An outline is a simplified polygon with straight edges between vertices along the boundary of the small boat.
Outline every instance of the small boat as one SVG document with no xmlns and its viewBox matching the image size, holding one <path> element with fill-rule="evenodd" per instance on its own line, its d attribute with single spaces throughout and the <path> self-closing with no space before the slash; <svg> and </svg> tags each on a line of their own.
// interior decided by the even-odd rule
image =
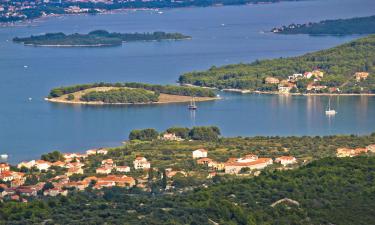
<svg viewBox="0 0 375 225">
<path fill-rule="evenodd" d="M 0 157 L 2 159 L 7 159 L 8 158 L 8 154 L 1 154 Z"/>
<path fill-rule="evenodd" d="M 197 108 L 197 106 L 196 106 L 194 97 L 193 97 L 189 105 L 188 104 L 188 109 L 191 110 L 196 110 Z"/>
<path fill-rule="evenodd" d="M 328 110 L 325 111 L 325 114 L 328 115 L 334 115 L 338 113 L 333 109 L 331 109 L 331 103 L 329 98 L 329 103 Z"/>
</svg>

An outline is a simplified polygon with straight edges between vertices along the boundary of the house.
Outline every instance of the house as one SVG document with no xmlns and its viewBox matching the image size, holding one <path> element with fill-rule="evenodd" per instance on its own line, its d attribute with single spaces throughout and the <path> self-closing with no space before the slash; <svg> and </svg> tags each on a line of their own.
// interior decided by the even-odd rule
<svg viewBox="0 0 375 225">
<path fill-rule="evenodd" d="M 38 160 L 36 161 L 35 162 L 35 167 L 40 170 L 48 170 L 51 165 L 51 163 L 47 161 L 42 160 Z"/>
<path fill-rule="evenodd" d="M 14 175 L 12 171 L 5 171 L 1 173 L 0 174 L 0 180 L 5 181 L 3 182 L 11 181 L 16 178 L 14 176 Z"/>
<path fill-rule="evenodd" d="M 84 166 L 84 164 L 80 162 L 72 162 L 68 163 L 64 166 L 67 168 L 80 168 Z"/>
<path fill-rule="evenodd" d="M 173 133 L 166 133 L 164 134 L 163 135 L 162 140 L 169 141 L 178 141 L 182 140 L 181 138 L 177 136 Z"/>
<path fill-rule="evenodd" d="M 96 173 L 99 174 L 110 174 L 112 171 L 112 167 L 104 166 L 105 167 L 100 167 L 96 169 Z"/>
<path fill-rule="evenodd" d="M 88 156 L 91 155 L 96 155 L 97 153 L 97 149 L 89 149 L 91 150 L 87 150 L 86 153 Z"/>
<path fill-rule="evenodd" d="M 318 79 L 320 79 L 324 77 L 324 72 L 318 69 L 312 71 L 312 75 L 316 77 Z"/>
<path fill-rule="evenodd" d="M 292 164 L 297 163 L 297 161 L 295 157 L 291 156 L 282 156 L 275 159 L 276 164 L 277 163 L 279 163 L 283 165 L 284 166 L 286 166 Z"/>
<path fill-rule="evenodd" d="M 278 79 L 274 77 L 269 77 L 271 76 L 265 78 L 265 83 L 268 84 L 279 84 L 280 83 L 279 79 Z"/>
<path fill-rule="evenodd" d="M 115 186 L 115 182 L 111 181 L 98 181 L 94 186 L 93 188 L 96 189 L 100 189 L 105 187 L 109 188 L 107 187 L 111 187 Z"/>
<path fill-rule="evenodd" d="M 316 91 L 320 91 L 325 89 L 328 87 L 323 85 L 318 85 L 311 83 L 313 84 L 308 84 L 306 90 L 308 91 L 312 91 L 312 90 Z"/>
<path fill-rule="evenodd" d="M 74 188 L 80 191 L 82 191 L 89 186 L 89 182 L 85 181 L 79 181 L 77 182 L 70 182 L 64 185 L 64 187 L 69 188 Z"/>
<path fill-rule="evenodd" d="M 18 164 L 17 167 L 17 168 L 21 169 L 20 168 L 24 167 L 29 169 L 34 166 L 36 161 L 34 160 L 32 160 L 28 162 L 25 161 Z"/>
<path fill-rule="evenodd" d="M 215 172 L 210 172 L 207 177 L 209 179 L 215 177 L 217 173 Z"/>
<path fill-rule="evenodd" d="M 375 153 L 375 144 L 371 144 L 373 145 L 370 145 L 366 147 L 368 151 L 373 152 L 371 153 Z"/>
<path fill-rule="evenodd" d="M 174 170 L 171 168 L 167 168 L 166 170 L 165 168 L 165 173 L 168 178 L 171 178 L 178 174 L 180 174 L 184 176 L 188 175 L 187 174 L 185 171 L 175 170 Z"/>
<path fill-rule="evenodd" d="M 273 160 L 270 158 L 258 158 L 257 160 L 249 162 L 237 162 L 239 161 L 233 162 L 225 163 L 225 173 L 232 174 L 236 174 L 240 172 L 242 168 L 248 168 L 251 170 L 258 170 L 263 169 L 269 165 L 273 164 Z"/>
<path fill-rule="evenodd" d="M 0 163 L 0 173 L 2 173 L 4 171 L 9 171 L 10 169 L 10 168 L 9 164 L 5 163 Z"/>
<path fill-rule="evenodd" d="M 245 157 L 240 158 L 235 161 L 240 162 L 242 163 L 243 162 L 250 162 L 254 161 L 258 159 L 258 156 L 253 154 L 247 154 L 249 155 L 245 155 Z"/>
<path fill-rule="evenodd" d="M 148 169 L 150 168 L 150 164 L 145 157 L 136 157 L 136 158 L 133 162 L 134 168 L 137 169 Z"/>
<path fill-rule="evenodd" d="M 209 158 L 205 157 L 203 158 L 201 158 L 197 160 L 197 164 L 202 165 L 207 165 L 213 162 L 213 160 Z"/>
<path fill-rule="evenodd" d="M 83 174 L 84 172 L 82 168 L 78 167 L 72 167 L 71 169 L 70 167 L 66 173 L 67 176 L 71 176 L 75 174 Z"/>
<path fill-rule="evenodd" d="M 111 159 L 104 159 L 106 160 L 102 160 L 101 164 L 103 165 L 101 166 L 115 166 L 114 161 Z"/>
<path fill-rule="evenodd" d="M 60 188 L 55 188 L 57 187 L 50 189 L 44 191 L 43 194 L 45 196 L 50 196 L 54 197 L 59 195 L 66 196 L 67 196 L 68 192 L 67 190 L 63 190 Z"/>
<path fill-rule="evenodd" d="M 17 192 L 19 195 L 28 196 L 36 196 L 37 194 L 37 190 L 31 187 L 19 187 L 18 189 L 17 187 Z"/>
<path fill-rule="evenodd" d="M 291 81 L 295 81 L 301 78 L 303 78 L 303 74 L 294 74 L 290 76 L 288 76 L 288 80 Z"/>
<path fill-rule="evenodd" d="M 305 72 L 303 76 L 305 77 L 303 78 L 309 79 L 313 76 L 312 72 Z"/>
<path fill-rule="evenodd" d="M 358 148 L 354 149 L 346 148 L 338 148 L 336 151 L 336 156 L 339 157 L 354 157 L 364 153 L 367 153 L 368 149 L 366 148 Z"/>
<path fill-rule="evenodd" d="M 290 91 L 294 88 L 296 88 L 296 85 L 293 83 L 288 83 L 290 82 L 284 83 L 286 82 L 282 82 L 278 85 L 278 89 L 279 93 L 286 94 L 290 93 Z"/>
<path fill-rule="evenodd" d="M 130 172 L 130 167 L 128 166 L 117 166 L 115 167 L 116 171 L 121 172 Z"/>
<path fill-rule="evenodd" d="M 52 166 L 61 167 L 65 167 L 66 165 L 66 163 L 61 161 L 57 161 L 55 162 L 54 162 L 50 165 Z"/>
<path fill-rule="evenodd" d="M 101 154 L 105 155 L 108 154 L 108 150 L 107 150 L 103 148 L 97 150 L 97 154 Z"/>
<path fill-rule="evenodd" d="M 193 159 L 198 158 L 202 158 L 207 157 L 208 151 L 204 149 L 198 149 L 194 151 L 193 150 L 192 155 Z"/>
<path fill-rule="evenodd" d="M 368 72 L 356 72 L 354 75 L 355 78 L 357 82 L 360 82 L 362 80 L 366 80 L 368 78 L 369 74 Z"/>
<path fill-rule="evenodd" d="M 113 183 L 112 187 L 113 186 L 130 187 L 135 186 L 135 179 L 132 177 L 131 177 L 124 175 L 107 175 L 109 176 L 98 178 L 97 179 L 97 183 L 104 182 L 105 182 Z"/>
<path fill-rule="evenodd" d="M 20 178 L 16 179 L 13 179 L 11 182 L 11 187 L 18 187 L 24 185 L 26 179 L 24 178 Z"/>
<path fill-rule="evenodd" d="M 220 171 L 225 169 L 225 164 L 220 162 L 212 161 L 207 164 L 209 168 L 213 168 L 212 169 Z"/>
</svg>

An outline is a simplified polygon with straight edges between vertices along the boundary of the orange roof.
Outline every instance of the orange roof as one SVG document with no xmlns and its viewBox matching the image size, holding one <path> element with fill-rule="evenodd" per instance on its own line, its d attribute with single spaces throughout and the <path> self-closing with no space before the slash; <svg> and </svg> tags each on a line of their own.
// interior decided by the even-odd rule
<svg viewBox="0 0 375 225">
<path fill-rule="evenodd" d="M 200 163 L 209 162 L 207 163 L 212 162 L 213 162 L 213 160 L 209 158 L 205 157 L 206 158 L 201 158 L 197 160 L 198 165 Z"/>
<path fill-rule="evenodd" d="M 260 164 L 266 163 L 270 161 L 271 160 L 273 159 L 270 158 L 258 158 L 257 160 L 250 162 L 228 162 L 224 165 L 229 166 L 250 166 Z"/>
<path fill-rule="evenodd" d="M 275 159 L 279 160 L 295 160 L 295 157 L 291 156 L 282 156 Z"/>
</svg>

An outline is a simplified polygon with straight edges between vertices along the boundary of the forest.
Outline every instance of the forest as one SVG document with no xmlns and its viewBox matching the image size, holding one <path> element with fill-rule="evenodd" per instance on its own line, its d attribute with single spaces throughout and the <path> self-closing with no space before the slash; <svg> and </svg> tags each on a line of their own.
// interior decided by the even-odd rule
<svg viewBox="0 0 375 225">
<path fill-rule="evenodd" d="M 107 91 L 93 91 L 83 94 L 80 100 L 86 102 L 93 102 L 114 103 L 150 103 L 158 101 L 159 94 L 149 91 L 142 89 L 137 89 L 121 88 L 119 89 L 115 89 Z"/>
<path fill-rule="evenodd" d="M 291 24 L 288 26 L 283 26 L 279 28 L 274 28 L 270 31 L 279 34 L 299 34 L 322 35 L 345 35 L 362 34 L 360 35 L 367 34 L 375 34 L 375 16 L 369 16 L 367 17 L 359 17 L 346 19 L 326 20 L 315 23 L 297 24 Z"/>
<path fill-rule="evenodd" d="M 374 75 L 375 69 L 375 35 L 371 35 L 328 49 L 306 54 L 301 56 L 293 57 L 264 60 L 258 60 L 247 64 L 243 63 L 230 65 L 219 67 L 212 66 L 208 71 L 197 71 L 186 73 L 180 76 L 179 81 L 182 84 L 191 84 L 199 86 L 213 87 L 221 89 L 229 88 L 240 89 L 246 89 L 256 91 L 263 91 L 278 87 L 275 85 L 265 84 L 265 77 L 271 76 L 280 79 L 286 79 L 291 75 L 319 69 L 324 73 L 324 78 L 317 83 L 329 87 L 339 87 L 343 93 L 375 93 L 375 79 Z M 368 79 L 358 82 L 354 78 L 355 72 L 367 72 L 370 74 Z M 306 89 L 307 82 L 302 85 Z"/>
<path fill-rule="evenodd" d="M 202 88 L 196 87 L 188 87 L 172 85 L 158 85 L 154 84 L 134 83 L 107 83 L 101 82 L 103 83 L 98 83 L 77 85 L 62 87 L 52 89 L 48 97 L 51 98 L 59 97 L 66 94 L 69 94 L 91 88 L 100 87 L 106 87 L 133 88 L 142 89 L 155 92 L 156 93 L 161 93 L 166 94 L 186 96 L 203 97 L 215 97 L 216 95 L 214 91 L 209 89 Z"/>
<path fill-rule="evenodd" d="M 150 33 L 111 33 L 107 31 L 103 30 L 96 30 L 85 34 L 80 34 L 76 33 L 68 35 L 61 33 L 47 33 L 43 35 L 33 36 L 21 38 L 17 37 L 13 38 L 13 41 L 17 43 L 22 43 L 26 45 L 45 46 L 109 46 L 113 46 L 122 45 L 123 42 L 142 41 L 150 41 L 173 40 L 178 40 L 192 38 L 179 33 L 166 33 L 161 31 Z"/>
<path fill-rule="evenodd" d="M 335 158 L 327 158 L 315 161 L 295 170 L 266 172 L 260 176 L 251 178 L 237 178 L 215 177 L 211 186 L 198 188 L 193 191 L 178 194 L 146 193 L 136 188 L 130 189 L 119 188 L 105 189 L 98 191 L 88 188 L 83 192 L 73 192 L 66 197 L 47 197 L 26 203 L 8 201 L 0 203 L 0 216 L 1 224 L 62 224 L 124 224 L 189 224 L 277 224 L 335 224 L 339 225 L 370 224 L 375 220 L 375 195 L 374 191 L 375 179 L 375 157 L 360 157 L 339 159 Z"/>
</svg>

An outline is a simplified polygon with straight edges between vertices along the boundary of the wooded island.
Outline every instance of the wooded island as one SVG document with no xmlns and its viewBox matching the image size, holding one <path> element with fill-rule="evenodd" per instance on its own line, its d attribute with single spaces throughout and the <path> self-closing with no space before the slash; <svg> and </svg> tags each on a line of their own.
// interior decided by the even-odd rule
<svg viewBox="0 0 375 225">
<path fill-rule="evenodd" d="M 177 33 L 167 33 L 159 31 L 151 33 L 117 33 L 115 32 L 111 33 L 105 30 L 96 30 L 85 34 L 80 34 L 76 33 L 67 35 L 61 32 L 57 33 L 48 33 L 41 35 L 26 37 L 22 38 L 16 37 L 12 40 L 17 43 L 22 43 L 25 45 L 39 46 L 60 47 L 95 47 L 116 46 L 120 46 L 123 42 L 146 41 L 176 40 L 189 39 L 192 37 Z"/>
<path fill-rule="evenodd" d="M 156 104 L 167 103 L 190 102 L 193 98 L 197 101 L 206 101 L 218 99 L 214 91 L 206 88 L 188 87 L 169 85 L 157 85 L 138 83 L 96 83 L 92 84 L 87 84 L 56 88 L 51 90 L 49 96 L 45 99 L 51 102 L 78 104 L 93 104 L 97 105 L 106 104 Z"/>
</svg>

